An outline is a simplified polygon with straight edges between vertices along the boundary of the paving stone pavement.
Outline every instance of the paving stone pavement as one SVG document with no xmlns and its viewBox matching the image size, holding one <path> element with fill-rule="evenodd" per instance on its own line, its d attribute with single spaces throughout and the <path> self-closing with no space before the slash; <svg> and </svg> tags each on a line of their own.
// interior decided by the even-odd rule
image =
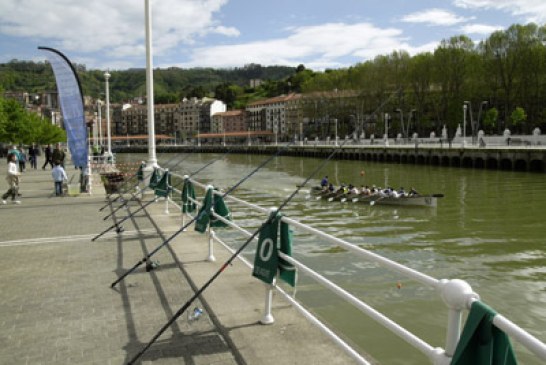
<svg viewBox="0 0 546 365">
<path fill-rule="evenodd" d="M 94 194 L 75 197 L 55 197 L 49 170 L 29 170 L 23 174 L 21 186 L 22 205 L 0 205 L 0 364 L 125 364 L 138 352 L 214 272 L 219 269 L 229 255 L 224 251 L 216 250 L 217 262 L 208 262 L 206 237 L 194 232 L 184 232 L 152 258 L 160 262 L 159 270 L 148 272 L 141 266 L 112 289 L 111 283 L 182 226 L 180 214 L 164 214 L 164 203 L 155 203 L 122 224 L 126 231 L 120 235 L 110 232 L 93 242 L 91 238 L 112 226 L 112 219 L 102 220 L 118 203 L 99 213 L 105 202 L 105 195 L 100 184 L 94 186 Z M 142 364 L 238 365 L 247 364 L 349 364 L 355 362 L 285 302 L 275 298 L 273 312 L 276 324 L 267 326 L 258 324 L 264 305 L 264 285 L 252 278 L 248 269 L 236 261 L 190 308 L 201 307 L 206 312 L 198 321 L 191 321 L 185 313 L 173 323 L 141 359 Z M 131 201 L 127 209 L 121 209 L 115 214 L 116 220 L 126 217 L 141 206 L 137 201 Z M 5 171 L 7 162 L 1 161 L 0 171 Z M 68 169 L 69 176 L 76 172 Z M 144 196 L 145 203 L 151 196 Z"/>
<path fill-rule="evenodd" d="M 162 242 L 144 213 L 137 214 L 138 218 L 125 222 L 126 232 L 118 237 L 111 233 L 91 243 L 91 237 L 109 227 L 113 222 L 100 219 L 109 211 L 99 213 L 98 209 L 104 205 L 104 192 L 96 185 L 96 196 L 54 197 L 50 170 L 26 170 L 21 179 L 22 205 L 0 205 L 0 364 L 124 364 L 135 355 L 193 292 L 168 249 L 158 253 L 153 259 L 170 264 L 163 269 L 148 273 L 140 268 L 114 289 L 110 289 L 110 283 L 142 257 L 146 251 Z M 151 349 L 142 356 L 142 363 L 167 364 L 237 364 L 236 355 L 207 317 L 191 323 L 184 317 L 174 323 Z M 5 172 L 6 164 L 4 160 L 0 165 L 0 170 Z M 121 209 L 119 215 L 126 215 L 127 210 Z M 141 236 L 133 234 L 140 230 Z"/>
</svg>

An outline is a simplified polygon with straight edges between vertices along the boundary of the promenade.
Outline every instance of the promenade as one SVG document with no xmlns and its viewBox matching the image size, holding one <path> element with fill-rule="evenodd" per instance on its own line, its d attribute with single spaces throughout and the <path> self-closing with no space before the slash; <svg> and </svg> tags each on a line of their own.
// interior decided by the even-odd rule
<svg viewBox="0 0 546 365">
<path fill-rule="evenodd" d="M 172 208 L 170 215 L 165 214 L 163 202 L 153 204 L 122 224 L 126 230 L 120 235 L 111 232 L 91 243 L 91 238 L 112 225 L 112 219 L 102 220 L 113 208 L 98 212 L 105 203 L 104 189 L 99 185 L 93 185 L 93 195 L 84 194 L 77 197 L 54 197 L 50 170 L 27 170 L 21 178 L 21 205 L 9 204 L 0 206 L 0 364 L 123 364 L 130 360 L 215 271 L 219 269 L 228 256 L 221 248 L 215 251 L 217 263 L 206 262 L 208 250 L 206 237 L 191 230 L 180 235 L 153 257 L 161 263 L 157 270 L 146 272 L 142 266 L 112 290 L 110 284 L 151 250 L 181 227 L 181 215 Z M 141 358 L 142 364 L 350 364 L 355 362 L 280 298 L 275 296 L 273 304 L 274 325 L 259 325 L 264 305 L 264 286 L 251 276 L 248 269 L 236 260 L 190 308 L 201 307 L 205 313 L 196 321 L 190 321 L 184 313 Z M 132 201 L 127 210 L 121 208 L 115 215 L 119 219 L 140 207 L 140 202 Z M 3 159 L 0 163 L 0 171 L 4 174 L 7 162 Z M 78 171 L 67 167 L 68 177 Z M 6 185 L 2 177 L 3 192 Z"/>
</svg>

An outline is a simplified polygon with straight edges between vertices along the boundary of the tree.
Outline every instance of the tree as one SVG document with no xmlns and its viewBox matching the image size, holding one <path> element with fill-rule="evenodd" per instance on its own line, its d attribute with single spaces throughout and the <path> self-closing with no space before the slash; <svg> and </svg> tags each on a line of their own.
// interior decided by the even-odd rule
<svg viewBox="0 0 546 365">
<path fill-rule="evenodd" d="M 66 141 L 66 135 L 65 131 L 58 127 L 51 124 L 51 121 L 42 119 L 38 114 L 26 110 L 15 100 L 0 98 L 0 141 L 21 144 L 25 144 L 38 143 L 42 144 Z"/>
<path fill-rule="evenodd" d="M 520 126 L 527 118 L 527 116 L 524 109 L 520 107 L 516 107 L 513 112 L 512 112 L 510 117 L 513 125 L 516 127 Z"/>
<path fill-rule="evenodd" d="M 486 112 L 484 116 L 483 123 L 483 125 L 485 129 L 494 130 L 497 124 L 498 116 L 498 110 L 495 108 L 491 108 L 486 111 Z"/>
</svg>

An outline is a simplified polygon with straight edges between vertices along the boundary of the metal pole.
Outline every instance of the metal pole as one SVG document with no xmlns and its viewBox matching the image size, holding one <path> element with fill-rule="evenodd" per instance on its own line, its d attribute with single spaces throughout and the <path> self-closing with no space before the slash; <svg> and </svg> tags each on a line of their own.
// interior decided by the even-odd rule
<svg viewBox="0 0 546 365">
<path fill-rule="evenodd" d="M 157 166 L 155 139 L 154 103 L 153 78 L 152 41 L 151 9 L 150 0 L 145 0 L 145 22 L 146 44 L 146 79 L 147 101 L 148 136 L 148 158 L 147 169 L 152 169 Z"/>
<path fill-rule="evenodd" d="M 467 108 L 467 104 L 464 104 L 463 107 L 463 138 L 462 147 L 465 148 L 466 146 L 466 120 Z"/>
<path fill-rule="evenodd" d="M 389 146 L 388 135 L 388 126 L 389 114 L 387 113 L 386 112 L 384 116 L 385 132 L 385 146 Z"/>
<path fill-rule="evenodd" d="M 97 122 L 98 124 L 98 114 L 96 111 L 94 114 L 95 118 L 95 121 L 93 125 L 93 146 L 97 145 L 98 133 Z"/>
<path fill-rule="evenodd" d="M 101 147 L 103 143 L 102 132 L 102 118 L 101 101 L 99 100 L 97 100 L 98 118 L 98 143 Z"/>
<path fill-rule="evenodd" d="M 338 146 L 338 136 L 337 125 L 338 121 L 336 117 L 334 120 L 335 124 L 335 146 Z"/>
<path fill-rule="evenodd" d="M 302 127 L 303 122 L 300 122 L 300 146 L 303 146 L 303 137 L 304 139 Z"/>
<path fill-rule="evenodd" d="M 106 109 L 107 131 L 107 153 L 108 157 L 112 157 L 111 138 L 111 134 L 110 113 L 110 107 L 109 86 L 109 79 L 111 75 L 107 72 L 104 74 L 105 78 L 106 98 Z"/>
</svg>

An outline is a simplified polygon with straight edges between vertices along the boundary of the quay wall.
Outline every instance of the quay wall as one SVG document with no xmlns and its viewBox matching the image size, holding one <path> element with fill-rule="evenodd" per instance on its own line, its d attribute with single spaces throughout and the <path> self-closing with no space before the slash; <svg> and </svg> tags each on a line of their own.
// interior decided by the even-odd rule
<svg viewBox="0 0 546 365">
<path fill-rule="evenodd" d="M 393 163 L 413 164 L 483 169 L 496 169 L 500 170 L 544 173 L 546 169 L 546 149 L 540 146 L 505 146 L 481 148 L 475 146 L 469 147 L 450 147 L 446 144 L 438 145 L 398 145 L 394 146 L 374 145 L 349 145 L 339 148 L 332 145 L 291 145 L 282 153 L 287 156 L 325 158 L 335 149 L 339 149 L 334 158 L 340 160 L 354 160 Z M 185 146 L 157 146 L 157 153 L 177 152 L 182 153 L 222 153 L 227 152 L 245 154 L 262 154 L 269 155 L 284 147 L 280 145 L 257 145 L 253 146 L 239 145 L 233 145 L 223 146 L 219 145 Z M 114 150 L 118 153 L 147 153 L 147 146 L 120 146 Z"/>
</svg>

